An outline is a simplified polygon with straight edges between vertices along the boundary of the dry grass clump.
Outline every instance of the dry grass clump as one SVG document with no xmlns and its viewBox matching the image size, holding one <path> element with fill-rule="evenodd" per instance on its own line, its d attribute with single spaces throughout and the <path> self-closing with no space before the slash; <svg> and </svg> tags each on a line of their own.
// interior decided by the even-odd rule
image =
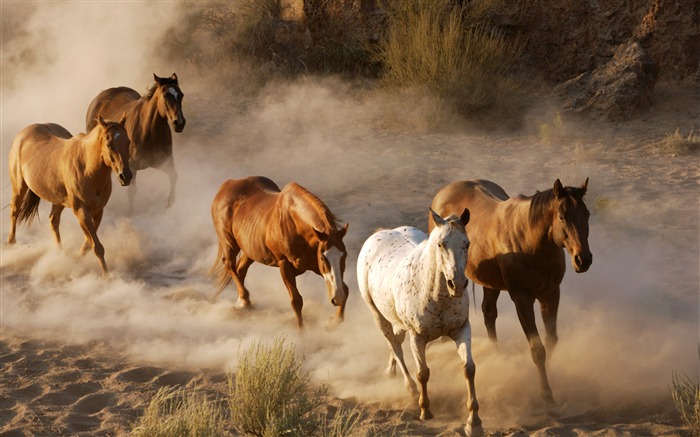
<svg viewBox="0 0 700 437">
<path fill-rule="evenodd" d="M 659 150 L 664 153 L 670 153 L 676 155 L 685 155 L 698 153 L 700 150 L 700 135 L 696 134 L 692 128 L 687 136 L 686 136 L 681 133 L 678 127 L 675 132 L 666 136 L 658 145 Z"/>
<path fill-rule="evenodd" d="M 683 422 L 689 429 L 693 436 L 700 436 L 700 385 L 692 381 L 687 375 L 674 372 L 672 379 L 671 393 L 677 409 Z"/>
<path fill-rule="evenodd" d="M 316 411 L 320 405 L 326 392 L 326 388 L 315 386 L 311 383 L 309 373 L 302 369 L 303 359 L 298 357 L 293 346 L 287 346 L 283 339 L 279 338 L 270 346 L 257 343 L 241 354 L 235 377 L 229 376 L 229 401 L 232 423 L 238 431 L 259 436 L 305 436 L 312 435 L 318 426 L 318 415 Z"/>
<path fill-rule="evenodd" d="M 558 111 L 556 116 L 552 123 L 544 123 L 540 124 L 538 129 L 540 138 L 542 142 L 549 144 L 562 139 L 567 136 L 567 129 L 563 120 L 560 113 Z"/>
<path fill-rule="evenodd" d="M 464 7 L 456 6 L 452 0 L 404 0 L 399 2 L 386 2 L 388 22 L 384 38 L 380 41 L 376 57 L 383 67 L 383 83 L 390 87 L 427 89 L 439 101 L 463 115 L 477 115 L 485 112 L 503 114 L 512 110 L 517 89 L 510 72 L 522 50 L 522 46 L 517 39 L 509 40 L 494 26 L 490 26 L 483 17 L 486 13 L 489 0 L 470 2 Z"/>
<path fill-rule="evenodd" d="M 283 338 L 278 338 L 269 346 L 257 343 L 241 353 L 235 375 L 229 372 L 228 412 L 223 401 L 212 401 L 194 391 L 189 392 L 182 388 L 166 387 L 159 390 L 146 408 L 142 417 L 134 426 L 131 434 L 135 436 L 175 437 L 188 436 L 209 437 L 230 436 L 234 430 L 241 434 L 265 437 L 296 436 L 342 437 L 347 436 L 380 436 L 393 437 L 397 435 L 396 427 L 380 426 L 370 423 L 364 411 L 358 408 L 339 407 L 330 418 L 328 412 L 322 412 L 327 392 L 327 388 L 312 384 L 309 373 L 303 370 L 303 358 L 297 355 L 293 346 L 287 346 Z"/>
<path fill-rule="evenodd" d="M 225 430 L 225 419 L 220 403 L 209 401 L 206 397 L 195 392 L 187 393 L 184 388 L 162 387 L 156 394 L 146 408 L 143 415 L 132 430 L 132 436 L 157 437 L 185 436 L 216 437 L 232 435 Z"/>
</svg>

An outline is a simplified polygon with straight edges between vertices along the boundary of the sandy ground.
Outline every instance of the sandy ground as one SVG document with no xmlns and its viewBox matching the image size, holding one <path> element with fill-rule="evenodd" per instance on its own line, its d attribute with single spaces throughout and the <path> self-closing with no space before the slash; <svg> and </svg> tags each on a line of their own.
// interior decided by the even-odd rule
<svg viewBox="0 0 700 437">
<path fill-rule="evenodd" d="M 569 269 L 563 283 L 559 321 L 560 343 L 548 361 L 550 380 L 560 409 L 548 413 L 539 398 L 536 373 L 512 305 L 504 294 L 499 302 L 499 349 L 487 341 L 480 311 L 471 310 L 478 393 L 485 430 L 490 435 L 579 436 L 685 435 L 668 390 L 674 370 L 698 375 L 698 155 L 674 155 L 657 144 L 677 128 L 687 133 L 700 118 L 700 91 L 697 86 L 659 85 L 654 107 L 637 121 L 615 124 L 565 124 L 567 132 L 546 141 L 536 132 L 539 124 L 553 121 L 553 112 L 543 110 L 528 116 L 523 134 L 430 133 L 417 127 L 406 129 L 412 118 L 395 107 L 346 97 L 336 84 L 307 82 L 275 91 L 266 102 L 211 119 L 201 116 L 215 103 L 190 93 L 187 131 L 176 137 L 176 161 L 180 176 L 176 206 L 164 211 L 168 179 L 154 169 L 139 173 L 138 214 L 127 216 L 125 190 L 116 186 L 100 231 L 112 275 L 102 280 L 95 257 L 76 255 L 82 236 L 69 210 L 63 216 L 64 253 L 53 247 L 44 203 L 40 221 L 19 227 L 17 246 L 2 245 L 1 360 L 0 410 L 2 435 L 117 435 L 127 433 L 159 386 L 180 385 L 226 396 L 226 369 L 235 368 L 239 351 L 255 341 L 269 341 L 282 334 L 297 346 L 314 378 L 330 388 L 329 406 L 361 404 L 368 413 L 368 423 L 390 426 L 400 435 L 463 435 L 466 390 L 454 348 L 449 342 L 436 341 L 427 349 L 434 420 L 422 423 L 400 380 L 384 377 L 387 348 L 357 292 L 354 263 L 361 244 L 376 228 L 408 224 L 426 229 L 427 208 L 434 193 L 447 182 L 462 178 L 484 177 L 500 183 L 510 195 L 548 189 L 557 177 L 567 185 L 578 185 L 590 176 L 587 204 L 592 212 L 590 242 L 595 259 L 589 272 L 578 275 Z M 299 278 L 307 329 L 299 334 L 278 271 L 255 265 L 247 276 L 255 308 L 244 312 L 233 310 L 233 288 L 211 303 L 213 282 L 207 274 L 217 251 L 208 208 L 221 180 L 260 173 L 283 184 L 294 179 L 319 195 L 349 225 L 347 282 L 352 290 L 344 324 L 337 330 L 326 329 L 333 310 L 326 298 L 322 280 L 310 273 Z M 2 194 L 3 207 L 10 200 L 5 173 Z M 3 169 L 9 144 L 3 141 Z M 4 208 L 1 232 L 8 229 Z M 476 287 L 477 308 L 482 292 Z"/>
<path fill-rule="evenodd" d="M 461 435 L 466 417 L 466 388 L 455 349 L 451 342 L 431 342 L 426 356 L 432 373 L 428 388 L 435 420 L 423 423 L 400 378 L 386 378 L 387 346 L 357 292 L 355 264 L 361 244 L 375 229 L 408 225 L 427 229 L 428 206 L 438 189 L 456 179 L 484 178 L 499 183 L 511 196 L 549 189 L 558 177 L 566 185 L 579 185 L 590 176 L 586 201 L 591 213 L 589 242 L 594 256 L 591 270 L 579 275 L 569 269 L 562 284 L 558 346 L 547 358 L 548 373 L 559 410 L 547 412 L 540 398 L 536 371 L 511 301 L 504 292 L 499 301 L 498 348 L 488 341 L 480 312 L 481 290 L 476 286 L 476 308 L 471 309 L 477 393 L 486 434 L 501 436 L 686 436 L 668 391 L 674 371 L 698 378 L 700 315 L 700 159 L 697 154 L 678 154 L 659 145 L 678 128 L 683 135 L 700 128 L 700 85 L 658 84 L 653 107 L 634 121 L 614 124 L 565 121 L 564 129 L 544 138 L 539 127 L 554 123 L 557 112 L 536 101 L 523 110 L 521 130 L 498 134 L 456 124 L 450 132 L 427 130 L 431 117 L 419 99 L 362 92 L 339 80 L 311 78 L 265 89 L 255 101 L 231 100 L 227 87 L 238 86 L 173 59 L 166 61 L 152 53 L 167 28 L 179 19 L 177 8 L 162 8 L 161 2 L 119 2 L 21 3 L 3 2 L 2 90 L 0 126 L 0 235 L 7 236 L 10 192 L 7 159 L 14 134 L 33 122 L 57 122 L 75 133 L 83 131 L 85 111 L 92 97 L 107 87 L 125 85 L 143 92 L 152 82 L 153 71 L 164 77 L 177 71 L 185 97 L 186 129 L 174 137 L 175 161 L 179 176 L 175 206 L 166 211 L 167 176 L 153 169 L 138 172 L 136 214 L 127 214 L 126 189 L 115 186 L 99 231 L 111 275 L 103 280 L 94 255 L 77 256 L 83 236 L 71 211 L 64 211 L 61 227 L 64 252 L 54 247 L 48 221 L 49 206 L 43 201 L 38 222 L 18 227 L 16 246 L 0 245 L 0 435 L 125 435 L 160 386 L 188 386 L 222 398 L 227 393 L 226 372 L 236 366 L 240 351 L 258 341 L 269 342 L 281 335 L 298 349 L 315 381 L 329 386 L 328 409 L 359 404 L 367 414 L 366 430 L 372 424 L 395 430 L 398 435 Z M 235 311 L 233 287 L 211 302 L 215 282 L 208 274 L 217 250 L 209 209 L 215 193 L 223 180 L 250 175 L 266 175 L 282 185 L 294 180 L 319 195 L 350 228 L 345 240 L 349 252 L 345 279 L 351 290 L 344 324 L 329 330 L 328 321 L 334 313 L 320 278 L 310 273 L 297 279 L 304 304 L 305 332 L 299 332 L 277 269 L 254 265 L 246 278 L 254 305 L 251 311 Z"/>
</svg>

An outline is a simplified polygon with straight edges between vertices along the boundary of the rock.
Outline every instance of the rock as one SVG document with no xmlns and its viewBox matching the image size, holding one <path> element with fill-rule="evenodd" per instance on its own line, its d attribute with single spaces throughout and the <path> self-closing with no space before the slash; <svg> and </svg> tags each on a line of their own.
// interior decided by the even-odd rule
<svg viewBox="0 0 700 437">
<path fill-rule="evenodd" d="M 584 73 L 555 87 L 555 94 L 563 99 L 562 113 L 582 114 L 597 119 L 612 121 L 621 121 L 628 120 L 649 107 L 653 91 L 659 72 L 657 68 L 640 44 L 634 40 L 619 46 L 615 52 L 613 58 L 606 64 L 592 71 Z"/>
</svg>

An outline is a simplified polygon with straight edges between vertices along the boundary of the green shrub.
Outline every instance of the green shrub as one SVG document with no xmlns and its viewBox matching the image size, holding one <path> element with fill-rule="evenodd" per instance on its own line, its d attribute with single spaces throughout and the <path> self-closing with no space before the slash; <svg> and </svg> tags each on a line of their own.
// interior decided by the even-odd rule
<svg viewBox="0 0 700 437">
<path fill-rule="evenodd" d="M 513 103 L 511 99 L 516 92 L 516 85 L 509 72 L 523 49 L 518 40 L 510 41 L 498 29 L 479 16 L 484 14 L 486 0 L 471 2 L 465 8 L 453 6 L 452 0 L 404 0 L 399 2 L 387 2 L 388 22 L 385 36 L 379 44 L 376 57 L 383 67 L 382 81 L 390 87 L 427 89 L 439 102 L 443 102 L 461 114 L 470 115 L 496 110 L 501 113 L 509 111 Z"/>
<path fill-rule="evenodd" d="M 214 437 L 230 435 L 224 428 L 225 419 L 220 402 L 207 401 L 206 397 L 195 392 L 187 394 L 184 388 L 163 387 L 156 393 L 132 431 L 132 436 L 157 437 L 175 437 L 185 436 Z"/>
<path fill-rule="evenodd" d="M 321 404 L 326 391 L 325 387 L 317 387 L 311 384 L 309 373 L 301 369 L 303 360 L 297 356 L 293 346 L 287 347 L 283 339 L 278 337 L 270 347 L 257 343 L 241 354 L 235 376 L 229 373 L 229 385 L 231 418 L 233 425 L 238 431 L 259 436 L 309 436 L 318 428 L 318 414 L 316 410 Z"/>
<path fill-rule="evenodd" d="M 682 421 L 690 429 L 692 436 L 700 436 L 700 385 L 694 382 L 685 374 L 681 375 L 675 372 L 672 377 L 671 394 Z"/>
</svg>

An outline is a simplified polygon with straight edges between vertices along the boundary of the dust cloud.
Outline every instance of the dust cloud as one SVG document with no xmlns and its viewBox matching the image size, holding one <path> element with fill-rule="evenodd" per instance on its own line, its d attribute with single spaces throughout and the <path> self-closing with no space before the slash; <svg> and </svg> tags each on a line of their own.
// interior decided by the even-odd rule
<svg viewBox="0 0 700 437">
<path fill-rule="evenodd" d="M 135 215 L 126 214 L 126 190 L 115 185 L 99 234 L 105 248 L 110 277 L 103 281 L 94 255 L 77 256 L 83 236 L 70 210 L 64 212 L 61 227 L 65 251 L 54 248 L 48 221 L 48 205 L 42 201 L 39 221 L 18 227 L 16 246 L 1 245 L 2 297 L 0 310 L 2 334 L 57 339 L 66 343 L 103 342 L 137 360 L 182 367 L 223 369 L 235 367 L 239 351 L 257 340 L 269 341 L 281 334 L 298 346 L 315 378 L 328 384 L 335 395 L 367 402 L 381 401 L 397 408 L 415 408 L 400 380 L 384 377 L 389 351 L 357 291 L 355 261 L 362 243 L 376 228 L 409 225 L 427 229 L 427 209 L 434 193 L 451 180 L 478 177 L 497 181 L 512 195 L 550 188 L 558 176 L 567 185 L 578 185 L 590 176 L 588 204 L 592 212 L 590 244 L 595 258 L 590 272 L 578 275 L 569 269 L 562 285 L 558 346 L 547 362 L 554 394 L 566 414 L 667 402 L 672 370 L 698 373 L 698 166 L 642 153 L 615 153 L 608 134 L 555 145 L 538 144 L 534 135 L 493 136 L 479 133 L 440 134 L 423 132 L 420 103 L 403 101 L 401 96 L 363 96 L 338 79 L 308 78 L 268 87 L 245 111 L 221 96 L 211 77 L 175 60 L 166 61 L 154 51 L 162 34 L 179 20 L 177 4 L 157 2 L 73 2 L 25 4 L 2 2 L 3 24 L 17 28 L 10 36 L 3 32 L 2 63 L 2 207 L 10 202 L 7 157 L 14 133 L 34 122 L 57 122 L 74 133 L 83 132 L 86 107 L 99 90 L 125 84 L 143 93 L 152 82 L 151 72 L 165 76 L 177 71 L 185 98 L 186 129 L 173 137 L 178 181 L 175 206 L 164 210 L 168 186 L 166 174 L 150 169 L 139 172 Z M 222 181 L 250 175 L 267 175 L 281 186 L 294 180 L 318 195 L 350 226 L 346 241 L 349 251 L 345 280 L 351 289 L 345 323 L 333 330 L 327 326 L 335 308 L 329 304 L 322 279 L 310 273 L 297 279 L 304 302 L 305 331 L 299 332 L 278 270 L 254 264 L 246 279 L 254 305 L 251 310 L 232 309 L 235 293 L 231 286 L 215 301 L 211 301 L 215 281 L 207 274 L 217 253 L 209 206 Z M 480 311 L 470 310 L 477 375 L 477 390 L 485 423 L 519 422 L 542 413 L 536 371 L 507 293 L 501 293 L 497 326 L 501 341 L 498 349 L 487 340 Z M 428 364 L 432 370 L 429 388 L 437 417 L 459 420 L 464 417 L 466 390 L 454 345 L 438 340 L 428 348 Z M 2 235 L 8 234 L 8 208 L 2 209 Z M 7 14 L 25 17 L 20 24 Z M 409 369 L 415 369 L 408 348 Z M 482 292 L 476 287 L 477 307 Z"/>
</svg>

